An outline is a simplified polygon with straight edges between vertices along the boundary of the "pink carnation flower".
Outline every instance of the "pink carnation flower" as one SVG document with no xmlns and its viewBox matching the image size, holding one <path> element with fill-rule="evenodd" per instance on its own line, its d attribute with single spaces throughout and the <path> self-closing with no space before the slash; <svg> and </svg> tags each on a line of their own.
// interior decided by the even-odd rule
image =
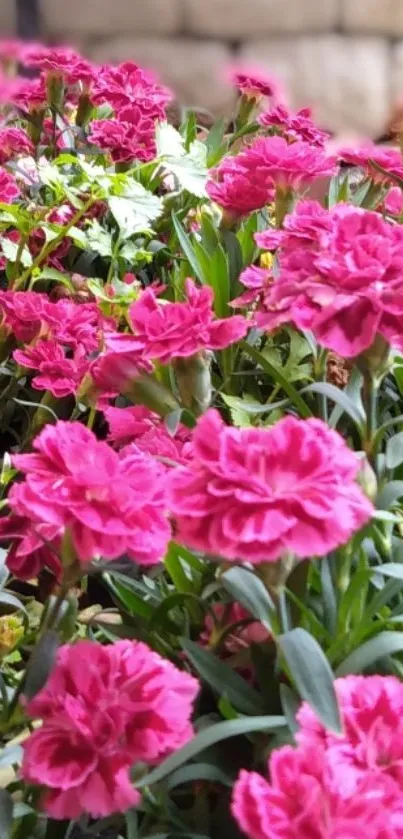
<svg viewBox="0 0 403 839">
<path fill-rule="evenodd" d="M 118 446 L 127 445 L 133 443 L 142 451 L 150 454 L 164 462 L 171 461 L 178 463 L 185 463 L 191 455 L 191 431 L 180 423 L 174 436 L 169 434 L 161 417 L 142 406 L 134 406 L 125 408 L 108 407 L 104 409 L 104 415 L 109 427 L 108 441 Z"/>
<path fill-rule="evenodd" d="M 193 703 L 198 691 L 198 682 L 189 674 L 178 670 L 170 661 L 162 657 L 141 642 L 123 640 L 107 647 L 90 641 L 81 641 L 74 645 L 66 645 L 59 649 L 56 664 L 44 688 L 27 706 L 27 712 L 34 718 L 40 718 L 44 723 L 24 743 L 22 774 L 25 780 L 45 788 L 43 807 L 54 819 L 76 819 L 85 814 L 98 818 L 125 811 L 139 803 L 140 795 L 130 780 L 130 768 L 137 763 L 157 764 L 192 738 L 193 729 L 190 721 Z"/>
<path fill-rule="evenodd" d="M 340 793 L 322 751 L 312 748 L 303 750 L 285 746 L 272 753 L 269 764 L 271 783 L 256 773 L 242 770 L 233 790 L 232 812 L 239 826 L 250 839 L 364 839 L 395 839 L 402 834 L 393 831 L 396 814 L 401 826 L 401 807 L 396 800 L 396 790 L 387 781 L 374 785 L 367 779 L 358 786 L 356 796 L 346 798 Z"/>
<path fill-rule="evenodd" d="M 14 82 L 11 101 L 18 108 L 25 112 L 44 111 L 47 105 L 47 96 L 45 78 L 41 75 L 39 78 L 29 79 L 24 78 L 18 79 Z"/>
<path fill-rule="evenodd" d="M 121 333 L 112 333 L 105 336 L 105 350 L 92 363 L 90 367 L 90 374 L 97 388 L 112 395 L 125 391 L 129 384 L 143 374 L 151 373 L 153 368 L 151 362 L 145 358 L 143 341 L 132 335 Z"/>
<path fill-rule="evenodd" d="M 12 542 L 7 554 L 6 564 L 10 574 L 21 580 L 31 580 L 39 575 L 42 570 L 47 568 L 59 579 L 61 572 L 61 565 L 59 557 L 60 541 L 60 531 L 57 526 L 35 522 L 15 511 L 11 514 L 0 518 L 0 542 Z"/>
<path fill-rule="evenodd" d="M 375 786 L 385 777 L 398 786 L 401 801 L 403 794 L 403 684 L 394 676 L 357 676 L 351 675 L 334 682 L 343 724 L 343 733 L 337 735 L 325 729 L 309 706 L 304 702 L 297 716 L 300 725 L 297 740 L 301 747 L 324 749 L 336 784 L 344 797 L 357 795 L 361 781 L 368 779 Z"/>
<path fill-rule="evenodd" d="M 279 104 L 260 115 L 257 120 L 262 127 L 271 127 L 279 129 L 286 137 L 290 141 L 303 141 L 323 149 L 330 136 L 327 132 L 322 131 L 313 121 L 311 117 L 311 110 L 308 108 L 304 108 L 294 113 L 289 111 L 284 104 Z"/>
<path fill-rule="evenodd" d="M 155 124 L 152 118 L 142 116 L 141 110 L 137 107 L 124 108 L 119 119 L 94 120 L 91 124 L 90 129 L 89 140 L 101 149 L 109 152 L 114 162 L 131 162 L 136 159 L 147 162 L 152 159 L 156 154 L 155 139 Z"/>
<path fill-rule="evenodd" d="M 403 349 L 402 315 L 403 309 L 403 229 L 382 219 L 379 214 L 351 206 L 337 205 L 327 212 L 318 206 L 317 221 L 311 211 L 301 231 L 301 216 L 299 211 L 288 217 L 286 228 L 280 236 L 280 272 L 266 295 L 262 311 L 255 316 L 260 328 L 271 330 L 286 322 L 295 324 L 298 328 L 311 330 L 319 343 L 345 358 L 355 357 L 371 346 L 378 333 L 392 346 L 398 349 Z M 259 244 L 268 245 L 264 233 L 256 237 Z"/>
<path fill-rule="evenodd" d="M 79 82 L 88 85 L 94 77 L 94 68 L 91 64 L 70 48 L 64 47 L 46 47 L 39 45 L 25 50 L 24 57 L 24 64 L 28 67 L 38 68 L 47 76 L 54 76 L 63 78 L 69 84 L 73 85 Z"/>
<path fill-rule="evenodd" d="M 269 178 L 277 189 L 282 191 L 297 190 L 311 185 L 319 178 L 332 176 L 335 171 L 335 160 L 327 156 L 321 149 L 299 140 L 290 144 L 282 137 L 272 136 L 270 137 L 258 137 L 253 144 L 238 155 L 238 164 L 242 165 L 249 171 L 258 170 L 262 177 Z"/>
<path fill-rule="evenodd" d="M 255 98 L 266 97 L 278 97 L 280 93 L 280 86 L 278 80 L 257 67 L 245 66 L 239 64 L 228 67 L 227 76 L 229 83 L 238 89 L 241 94 Z"/>
<path fill-rule="evenodd" d="M 98 441 L 93 433 L 80 423 L 59 421 L 56 425 L 47 425 L 35 439 L 33 445 L 36 453 L 16 455 L 12 459 L 15 467 L 25 473 L 25 481 L 14 485 L 9 495 L 11 510 L 15 504 L 19 513 L 35 520 L 69 530 L 79 560 L 84 563 L 99 557 L 112 560 L 126 554 L 140 564 L 150 565 L 159 562 L 164 555 L 170 536 L 170 530 L 165 514 L 165 485 L 162 479 L 164 472 L 154 459 L 135 449 L 120 456 L 104 442 Z"/>
<path fill-rule="evenodd" d="M 98 349 L 101 338 L 107 335 L 115 325 L 113 319 L 105 317 L 100 310 L 96 303 L 76 303 L 69 299 L 63 299 L 56 302 L 47 301 L 45 305 L 44 321 L 51 335 L 61 344 L 72 349 L 82 348 L 89 353 Z"/>
<path fill-rule="evenodd" d="M 251 619 L 250 613 L 238 602 L 228 603 L 213 603 L 212 610 L 214 617 L 210 613 L 206 616 L 203 629 L 198 640 L 201 645 L 210 646 L 212 641 L 216 641 L 231 625 L 238 624 L 243 621 L 244 625 L 236 626 L 230 634 L 225 634 L 224 645 L 224 652 L 229 655 L 234 655 L 248 648 L 253 644 L 263 643 L 269 639 L 270 635 L 264 626 L 257 621 Z"/>
<path fill-rule="evenodd" d="M 75 395 L 83 378 L 89 367 L 89 363 L 82 348 L 76 351 L 73 358 L 67 358 L 61 345 L 53 340 L 40 340 L 33 346 L 28 346 L 21 350 L 14 350 L 13 357 L 16 362 L 24 367 L 38 371 L 31 383 L 35 389 L 49 391 L 57 398 L 61 398 L 71 395 Z"/>
<path fill-rule="evenodd" d="M 101 104 L 106 102 L 112 106 L 117 114 L 123 108 L 130 106 L 138 107 L 144 117 L 149 117 L 154 120 L 164 120 L 167 106 L 172 99 L 172 93 L 166 88 L 159 85 L 151 72 L 140 68 L 135 63 L 128 61 L 116 67 L 108 65 L 101 68 L 98 72 L 91 91 L 91 97 L 95 104 Z"/>
<path fill-rule="evenodd" d="M 42 325 L 47 299 L 47 295 L 39 293 L 26 291 L 22 292 L 4 291 L 0 290 L 0 310 L 2 317 L 2 326 L 11 332 L 18 341 L 28 343 L 39 335 Z"/>
<path fill-rule="evenodd" d="M 26 155 L 32 155 L 34 151 L 34 146 L 24 130 L 22 128 L 14 127 L 5 127 L 0 129 L 0 165 L 21 154 Z"/>
<path fill-rule="evenodd" d="M 20 197 L 20 190 L 14 177 L 4 169 L 0 169 L 0 202 L 10 204 Z"/>
<path fill-rule="evenodd" d="M 271 271 L 257 266 L 249 266 L 239 275 L 239 280 L 248 290 L 230 302 L 231 307 L 236 308 L 242 308 L 258 301 L 262 302 L 272 282 L 273 276 Z"/>
<path fill-rule="evenodd" d="M 402 191 L 399 187 L 395 186 L 390 189 L 387 194 L 383 202 L 382 209 L 388 214 L 394 216 L 400 216 L 403 211 L 403 195 Z"/>
<path fill-rule="evenodd" d="M 151 288 L 147 289 L 130 308 L 130 319 L 137 339 L 143 343 L 145 357 L 167 364 L 174 358 L 191 356 L 204 349 L 218 350 L 229 346 L 245 336 L 248 326 L 247 322 L 241 315 L 222 319 L 214 319 L 212 308 L 213 296 L 212 288 L 205 286 L 199 289 L 191 279 L 187 279 L 185 285 L 187 302 L 172 303 L 157 300 L 155 293 Z"/>
<path fill-rule="evenodd" d="M 272 202 L 274 198 L 274 191 L 272 182 L 264 179 L 258 170 L 246 171 L 240 167 L 229 170 L 223 162 L 217 169 L 210 171 L 210 178 L 207 182 L 206 188 L 209 198 L 236 218 L 241 217 L 264 207 Z"/>
<path fill-rule="evenodd" d="M 178 531 L 178 539 L 190 547 L 230 560 L 243 560 L 255 563 L 278 560 L 287 551 L 299 558 L 322 556 L 342 545 L 371 518 L 372 506 L 355 480 L 359 467 L 359 460 L 336 432 L 317 419 L 299 420 L 288 416 L 269 429 L 238 429 L 225 426 L 218 412 L 210 409 L 199 421 L 193 433 L 193 461 L 186 467 L 172 470 L 168 479 L 168 498 Z M 294 454 L 290 463 L 290 450 Z"/>
<path fill-rule="evenodd" d="M 371 144 L 362 145 L 357 148 L 345 148 L 339 149 L 337 155 L 339 160 L 345 163 L 364 169 L 366 175 L 372 179 L 375 183 L 381 184 L 391 182 L 388 174 L 403 178 L 403 161 L 401 153 L 396 149 L 379 146 Z M 373 162 L 386 171 L 381 173 L 373 164 Z"/>
</svg>

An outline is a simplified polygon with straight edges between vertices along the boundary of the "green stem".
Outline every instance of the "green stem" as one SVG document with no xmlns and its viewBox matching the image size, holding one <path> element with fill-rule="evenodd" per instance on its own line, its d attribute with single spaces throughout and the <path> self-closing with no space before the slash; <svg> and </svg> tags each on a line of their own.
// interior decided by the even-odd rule
<svg viewBox="0 0 403 839">
<path fill-rule="evenodd" d="M 315 377 L 317 381 L 326 383 L 327 377 L 327 350 L 320 350 L 315 365 Z M 328 400 L 326 394 L 318 394 L 318 403 L 319 415 L 323 421 L 328 422 Z"/>
<path fill-rule="evenodd" d="M 378 388 L 378 383 L 372 372 L 368 370 L 364 376 L 363 389 L 363 399 L 366 415 L 366 425 L 364 443 L 364 449 L 372 466 L 374 466 L 377 426 Z"/>
</svg>

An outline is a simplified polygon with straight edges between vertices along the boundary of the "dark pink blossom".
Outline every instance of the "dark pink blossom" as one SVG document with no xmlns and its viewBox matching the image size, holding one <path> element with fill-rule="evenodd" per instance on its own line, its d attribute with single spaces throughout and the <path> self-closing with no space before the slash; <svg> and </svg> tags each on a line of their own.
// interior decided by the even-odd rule
<svg viewBox="0 0 403 839">
<path fill-rule="evenodd" d="M 230 214 L 236 218 L 244 216 L 269 204 L 274 200 L 274 188 L 272 180 L 268 174 L 256 168 L 246 168 L 240 159 L 241 155 L 233 158 L 224 158 L 218 167 L 210 171 L 206 189 L 210 199 L 226 210 Z"/>
<path fill-rule="evenodd" d="M 34 151 L 34 146 L 26 133 L 22 128 L 16 127 L 4 127 L 0 129 L 0 165 L 1 165 L 21 154 L 26 155 L 32 155 Z"/>
<path fill-rule="evenodd" d="M 17 578 L 23 580 L 31 580 L 38 576 L 40 572 L 46 568 L 59 578 L 61 573 L 61 565 L 59 557 L 60 541 L 60 531 L 57 526 L 35 522 L 23 515 L 19 515 L 16 509 L 10 515 L 0 518 L 0 542 L 12 543 L 7 554 L 6 564 L 10 573 Z"/>
<path fill-rule="evenodd" d="M 218 412 L 210 409 L 199 421 L 193 433 L 193 460 L 188 466 L 172 470 L 168 479 L 169 506 L 174 516 L 179 540 L 189 547 L 230 560 L 243 560 L 256 563 L 277 560 L 287 552 L 299 558 L 322 556 L 347 542 L 371 517 L 372 505 L 355 481 L 360 465 L 357 456 L 346 445 L 342 438 L 317 418 L 303 421 L 288 416 L 268 429 L 254 428 L 237 429 L 225 426 Z"/>
<path fill-rule="evenodd" d="M 115 325 L 113 319 L 104 316 L 96 303 L 77 303 L 69 299 L 63 299 L 56 302 L 46 301 L 44 315 L 44 321 L 50 334 L 61 344 L 72 349 L 83 348 L 88 353 L 98 350 L 101 339 L 111 331 Z"/>
<path fill-rule="evenodd" d="M 116 115 L 123 108 L 130 106 L 138 107 L 144 118 L 149 117 L 154 120 L 164 120 L 166 115 L 166 107 L 172 99 L 172 93 L 166 88 L 159 85 L 151 72 L 140 68 L 133 62 L 127 61 L 116 67 L 108 65 L 100 68 L 94 81 L 91 92 L 91 97 L 95 104 L 101 104 L 106 102 L 114 108 Z"/>
<path fill-rule="evenodd" d="M 180 423 L 174 435 L 169 434 L 161 417 L 142 406 L 124 408 L 108 407 L 104 409 L 104 415 L 108 423 L 109 429 L 108 441 L 117 446 L 126 446 L 133 443 L 142 451 L 150 454 L 163 462 L 185 463 L 191 455 L 191 432 L 184 425 Z"/>
<path fill-rule="evenodd" d="M 15 81 L 13 87 L 11 101 L 16 107 L 25 112 L 44 111 L 47 105 L 47 96 L 45 80 L 42 74 L 40 77 L 32 79 L 22 78 Z"/>
<path fill-rule="evenodd" d="M 15 467 L 25 473 L 25 480 L 12 488 L 9 497 L 11 509 L 15 499 L 18 503 L 18 511 L 35 520 L 69 530 L 79 560 L 84 563 L 99 557 L 111 560 L 126 554 L 140 564 L 155 564 L 162 559 L 171 534 L 165 514 L 165 483 L 162 477 L 165 473 L 154 459 L 135 449 L 120 456 L 107 443 L 99 441 L 91 431 L 79 423 L 59 422 L 55 425 L 47 425 L 34 440 L 35 453 L 16 455 L 12 459 Z"/>
<path fill-rule="evenodd" d="M 134 106 L 124 109 L 125 115 L 121 114 L 119 119 L 94 120 L 90 127 L 89 141 L 93 143 L 101 149 L 109 152 L 114 162 L 131 162 L 136 159 L 143 161 L 148 161 L 154 158 L 156 152 L 155 141 L 155 124 L 152 118 L 143 117 L 139 108 Z"/>
<path fill-rule="evenodd" d="M 199 636 L 198 642 L 204 646 L 210 647 L 219 643 L 221 636 L 225 635 L 223 646 L 224 652 L 229 655 L 234 655 L 248 648 L 253 644 L 265 643 L 270 637 L 268 630 L 259 622 L 251 619 L 250 613 L 238 602 L 228 603 L 213 603 L 211 611 L 205 618 L 203 630 Z M 231 633 L 226 632 L 233 624 L 237 624 Z"/>
<path fill-rule="evenodd" d="M 392 347 L 403 349 L 402 316 L 403 312 L 403 230 L 401 226 L 389 223 L 377 213 L 346 205 L 337 205 L 327 212 L 318 206 L 318 225 L 315 232 L 314 214 L 310 213 L 303 231 L 299 211 L 287 218 L 287 227 L 281 235 L 279 258 L 280 271 L 266 294 L 262 310 L 255 315 L 260 328 L 271 330 L 284 323 L 294 323 L 298 328 L 311 330 L 319 343 L 345 358 L 355 357 L 370 347 L 379 333 Z M 259 234 L 258 243 L 265 242 L 265 234 Z"/>
<path fill-rule="evenodd" d="M 250 266 L 240 273 L 239 281 L 248 289 L 237 298 L 233 299 L 230 303 L 231 307 L 236 308 L 242 308 L 258 301 L 263 301 L 266 293 L 273 279 L 272 271 L 267 269 L 256 266 Z"/>
<path fill-rule="evenodd" d="M 383 201 L 382 208 L 386 213 L 392 216 L 400 216 L 403 211 L 403 195 L 402 191 L 399 187 L 395 186 L 391 187 Z"/>
<path fill-rule="evenodd" d="M 2 317 L 2 326 L 15 336 L 16 340 L 26 343 L 31 341 L 38 336 L 41 330 L 47 301 L 47 295 L 30 291 L 20 292 L 6 291 L 0 290 L 0 310 Z"/>
<path fill-rule="evenodd" d="M 25 740 L 22 776 L 28 782 L 44 787 L 43 808 L 54 819 L 76 819 L 85 814 L 98 818 L 125 811 L 139 803 L 140 795 L 129 778 L 130 768 L 138 763 L 157 764 L 192 738 L 193 730 L 191 722 L 192 706 L 198 691 L 198 682 L 188 673 L 179 671 L 168 659 L 162 657 L 141 642 L 124 640 L 108 646 L 89 641 L 81 641 L 74 645 L 65 645 L 59 649 L 55 666 L 45 686 L 26 707 L 31 717 L 42 719 L 42 726 Z"/>
<path fill-rule="evenodd" d="M 0 202 L 10 204 L 20 197 L 20 190 L 14 177 L 4 169 L 0 169 Z"/>
<path fill-rule="evenodd" d="M 338 150 L 337 154 L 339 161 L 362 168 L 367 176 L 376 183 L 380 184 L 393 182 L 393 176 L 403 179 L 403 161 L 401 153 L 396 148 L 383 147 L 369 143 L 355 148 L 343 148 Z M 378 165 L 385 172 L 380 172 L 373 164 Z"/>
<path fill-rule="evenodd" d="M 28 67 L 38 68 L 47 76 L 61 77 L 68 84 L 74 85 L 80 82 L 88 86 L 94 78 L 95 69 L 91 64 L 70 48 L 66 47 L 47 47 L 40 45 L 25 50 L 24 55 L 24 64 Z"/>
<path fill-rule="evenodd" d="M 229 83 L 238 89 L 241 94 L 255 98 L 266 97 L 278 97 L 280 93 L 280 86 L 278 80 L 259 68 L 240 64 L 236 64 L 229 67 L 227 71 L 227 76 Z"/>
<path fill-rule="evenodd" d="M 206 286 L 199 288 L 188 278 L 185 285 L 187 302 L 172 303 L 158 300 L 153 290 L 149 287 L 130 308 L 130 318 L 136 337 L 144 346 L 144 354 L 146 358 L 160 361 L 164 364 L 169 363 L 174 358 L 191 356 L 204 349 L 222 349 L 237 341 L 247 333 L 248 323 L 241 315 L 222 319 L 215 319 L 212 311 L 213 293 L 211 288 Z"/>
<path fill-rule="evenodd" d="M 297 190 L 312 185 L 318 178 L 329 177 L 334 174 L 336 168 L 334 159 L 327 156 L 321 149 L 299 140 L 289 144 L 283 137 L 273 136 L 270 137 L 258 137 L 251 146 L 247 148 L 237 156 L 238 165 L 244 166 L 248 172 L 257 170 L 265 178 L 270 178 L 274 186 L 281 191 Z"/>
<path fill-rule="evenodd" d="M 294 112 L 289 111 L 287 107 L 283 104 L 277 104 L 269 110 L 261 114 L 257 120 L 260 125 L 265 128 L 274 128 L 278 129 L 285 135 L 288 140 L 293 142 L 297 140 L 309 143 L 320 148 L 324 148 L 326 143 L 330 137 L 328 133 L 320 129 L 313 121 L 311 115 L 311 110 L 307 107 Z"/>
<path fill-rule="evenodd" d="M 89 363 L 82 348 L 77 349 L 72 358 L 66 357 L 64 349 L 54 340 L 40 340 L 33 346 L 28 346 L 21 350 L 15 350 L 13 356 L 16 362 L 24 367 L 37 371 L 31 383 L 35 389 L 49 391 L 57 398 L 61 398 L 76 394 L 83 378 L 89 367 Z"/>
<path fill-rule="evenodd" d="M 105 336 L 105 350 L 92 363 L 90 369 L 91 376 L 97 388 L 111 395 L 115 395 L 125 390 L 129 384 L 141 375 L 151 373 L 153 368 L 151 362 L 145 358 L 143 341 L 129 334 L 119 333 L 111 333 Z"/>
</svg>

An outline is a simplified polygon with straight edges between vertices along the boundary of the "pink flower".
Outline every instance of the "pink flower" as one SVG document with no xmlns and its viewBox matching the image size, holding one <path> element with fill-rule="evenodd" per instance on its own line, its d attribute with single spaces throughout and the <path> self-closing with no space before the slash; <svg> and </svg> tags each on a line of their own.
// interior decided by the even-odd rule
<svg viewBox="0 0 403 839">
<path fill-rule="evenodd" d="M 155 141 L 155 125 L 153 119 L 142 116 L 141 110 L 137 107 L 125 108 L 121 113 L 119 119 L 94 120 L 91 124 L 88 140 L 101 149 L 110 152 L 113 162 L 131 162 L 136 159 L 143 161 L 148 161 L 154 158 L 156 152 Z"/>
<path fill-rule="evenodd" d="M 274 198 L 274 189 L 272 181 L 266 172 L 262 173 L 260 169 L 244 167 L 239 159 L 242 155 L 232 158 L 224 158 L 218 167 L 210 171 L 210 178 L 207 182 L 206 189 L 210 199 L 226 210 L 236 218 L 246 215 L 271 203 Z"/>
<path fill-rule="evenodd" d="M 140 564 L 156 564 L 163 556 L 170 537 L 170 529 L 165 516 L 165 485 L 162 479 L 165 473 L 154 459 L 135 449 L 120 456 L 105 443 L 98 441 L 91 431 L 79 423 L 59 422 L 55 425 L 47 425 L 35 439 L 33 446 L 36 453 L 13 456 L 13 464 L 25 474 L 25 481 L 14 485 L 9 495 L 10 506 L 17 505 L 19 513 L 35 520 L 69 530 L 79 560 L 84 563 L 99 557 L 111 560 L 126 554 Z"/>
<path fill-rule="evenodd" d="M 271 270 L 266 269 L 255 266 L 249 266 L 239 275 L 239 280 L 248 290 L 238 297 L 230 302 L 231 307 L 236 308 L 242 308 L 258 301 L 264 300 L 266 291 L 268 290 L 273 280 L 273 276 Z"/>
<path fill-rule="evenodd" d="M 299 211 L 288 217 L 285 231 L 281 234 L 280 271 L 265 297 L 263 310 L 255 316 L 259 327 L 271 330 L 286 322 L 295 324 L 298 328 L 311 330 L 319 343 L 345 358 L 355 357 L 371 346 L 378 333 L 392 346 L 399 349 L 403 348 L 402 316 L 403 310 L 403 229 L 382 219 L 379 214 L 348 205 L 337 205 L 327 212 L 318 206 L 318 225 L 311 212 L 302 231 Z M 265 233 L 257 237 L 259 245 L 265 240 Z"/>
<path fill-rule="evenodd" d="M 249 171 L 257 170 L 265 178 L 270 178 L 277 189 L 282 191 L 297 190 L 309 186 L 319 178 L 328 177 L 335 173 L 335 162 L 333 158 L 327 157 L 321 149 L 299 140 L 290 144 L 282 137 L 272 136 L 270 137 L 258 137 L 253 144 L 238 155 L 238 163 L 244 166 Z"/>
<path fill-rule="evenodd" d="M 112 318 L 108 318 L 103 315 L 96 303 L 77 303 L 68 299 L 63 299 L 56 302 L 47 301 L 45 307 L 44 320 L 52 336 L 61 344 L 72 349 L 83 348 L 88 353 L 95 351 L 99 348 L 100 340 L 109 333 L 115 324 Z"/>
<path fill-rule="evenodd" d="M 2 315 L 2 325 L 6 327 L 15 336 L 17 340 L 26 343 L 31 341 L 38 336 L 41 329 L 47 300 L 47 295 L 38 293 L 26 291 L 22 292 L 4 291 L 0 290 L 0 311 Z"/>
<path fill-rule="evenodd" d="M 109 427 L 108 441 L 119 446 L 135 443 L 136 447 L 160 459 L 164 462 L 168 460 L 178 463 L 185 463 L 189 459 L 191 447 L 191 432 L 184 425 L 180 423 L 174 435 L 169 434 L 161 417 L 142 406 L 134 406 L 126 408 L 107 407 L 104 411 L 104 415 Z"/>
<path fill-rule="evenodd" d="M 233 790 L 232 812 L 239 826 L 250 839 L 364 839 L 396 839 L 402 834 L 393 830 L 396 815 L 401 828 L 401 806 L 398 802 L 395 788 L 386 782 L 373 786 L 367 779 L 358 787 L 356 796 L 346 798 L 340 793 L 322 751 L 312 748 L 303 750 L 285 746 L 272 753 L 269 764 L 271 783 L 256 773 L 242 770 Z"/>
<path fill-rule="evenodd" d="M 331 230 L 332 226 L 332 218 L 328 211 L 321 206 L 317 201 L 305 199 L 298 202 L 293 213 L 286 215 L 283 225 L 283 230 L 270 229 L 255 234 L 255 240 L 259 247 L 265 250 L 273 250 L 277 248 L 284 242 L 287 251 L 295 250 L 301 247 L 307 248 L 313 246 L 317 246 L 323 234 Z"/>
<path fill-rule="evenodd" d="M 364 169 L 366 176 L 371 178 L 375 183 L 383 184 L 393 180 L 388 177 L 388 174 L 403 178 L 403 162 L 401 153 L 397 149 L 378 146 L 369 143 L 355 148 L 343 148 L 338 150 L 338 159 L 343 162 Z M 376 164 L 386 171 L 380 173 L 372 163 Z"/>
<path fill-rule="evenodd" d="M 395 216 L 400 216 L 403 211 L 403 195 L 402 191 L 399 187 L 395 186 L 390 189 L 387 194 L 383 202 L 383 207 L 385 212 L 390 215 Z"/>
<path fill-rule="evenodd" d="M 58 579 L 61 573 L 61 565 L 59 557 L 60 540 L 58 527 L 53 525 L 37 523 L 14 511 L 11 515 L 0 518 L 0 542 L 12 542 L 7 555 L 6 564 L 10 573 L 17 578 L 23 580 L 31 580 L 39 575 L 44 568 L 48 568 Z"/>
<path fill-rule="evenodd" d="M 227 75 L 229 83 L 237 88 L 241 94 L 255 98 L 266 97 L 278 97 L 280 92 L 280 86 L 278 80 L 264 72 L 259 68 L 236 64 L 228 68 Z"/>
<path fill-rule="evenodd" d="M 301 109 L 294 113 L 290 112 L 284 104 L 278 104 L 258 117 L 257 121 L 263 128 L 270 127 L 277 128 L 286 136 L 287 140 L 294 142 L 295 140 L 304 141 L 320 148 L 324 147 L 330 136 L 328 133 L 323 131 L 316 126 L 311 117 L 311 110 L 308 108 Z"/>
<path fill-rule="evenodd" d="M 324 749 L 336 783 L 344 797 L 356 795 L 360 784 L 366 778 L 375 786 L 385 777 L 397 784 L 402 798 L 403 790 L 403 685 L 395 676 L 351 676 L 336 680 L 335 686 L 343 724 L 343 733 L 336 735 L 324 728 L 311 708 L 305 702 L 298 713 L 299 730 L 297 740 L 301 747 Z"/>
<path fill-rule="evenodd" d="M 206 616 L 203 630 L 199 637 L 198 642 L 204 646 L 210 646 L 211 642 L 218 639 L 232 624 L 249 621 L 247 624 L 235 627 L 231 634 L 226 634 L 224 642 L 224 652 L 231 656 L 238 653 L 254 644 L 263 643 L 269 639 L 269 633 L 262 624 L 251 619 L 250 613 L 238 602 L 226 603 L 213 603 L 212 610 L 215 618 L 210 613 Z"/>
<path fill-rule="evenodd" d="M 106 349 L 92 363 L 90 367 L 90 374 L 97 388 L 113 395 L 126 390 L 128 385 L 140 376 L 152 372 L 152 363 L 144 357 L 144 343 L 135 336 L 122 333 L 111 333 L 105 336 Z"/>
<path fill-rule="evenodd" d="M 186 467 L 172 470 L 168 478 L 168 497 L 170 509 L 175 517 L 179 540 L 189 547 L 231 560 L 243 560 L 255 563 L 278 560 L 287 551 L 299 558 L 322 556 L 347 542 L 371 517 L 372 507 L 355 480 L 359 467 L 358 459 L 339 435 L 318 419 L 300 420 L 288 416 L 269 429 L 238 429 L 225 426 L 218 412 L 210 409 L 199 421 L 193 433 L 193 461 Z"/>
<path fill-rule="evenodd" d="M 83 813 L 98 818 L 117 812 L 123 812 L 139 803 L 140 795 L 131 782 L 129 773 L 132 766 L 138 762 L 156 764 L 190 740 L 193 734 L 191 721 L 192 705 L 198 691 L 198 682 L 189 674 L 178 670 L 169 660 L 163 658 L 141 642 L 124 640 L 106 647 L 91 641 L 81 641 L 74 645 L 65 645 L 59 649 L 56 664 L 44 688 L 27 706 L 27 712 L 34 718 L 41 718 L 44 724 L 24 742 L 23 779 L 46 788 L 43 805 L 47 813 L 54 819 L 78 819 Z"/>
<path fill-rule="evenodd" d="M 71 395 L 75 395 L 84 376 L 90 366 L 81 347 L 76 351 L 73 358 L 67 358 L 61 345 L 53 340 L 40 340 L 33 346 L 28 346 L 23 350 L 14 350 L 13 357 L 16 362 L 24 367 L 38 371 L 39 375 L 35 375 L 31 383 L 36 390 L 48 390 L 57 398 L 62 398 Z"/>
<path fill-rule="evenodd" d="M 23 78 L 15 80 L 12 92 L 12 103 L 18 108 L 26 112 L 41 111 L 45 111 L 47 104 L 47 96 L 45 79 L 42 75 L 38 78 L 30 79 Z"/>
<path fill-rule="evenodd" d="M 187 279 L 185 285 L 187 301 L 176 303 L 158 301 L 154 291 L 149 287 L 130 308 L 130 319 L 137 338 L 144 346 L 144 354 L 146 358 L 160 361 L 165 365 L 174 358 L 191 356 L 203 349 L 222 349 L 239 340 L 246 334 L 248 326 L 247 321 L 241 316 L 236 316 L 225 319 L 214 319 L 212 309 L 213 293 L 210 287 L 205 286 L 198 288 L 191 279 Z"/>
<path fill-rule="evenodd" d="M 3 164 L 14 157 L 21 154 L 28 155 L 32 155 L 34 150 L 33 144 L 23 129 L 16 127 L 5 127 L 0 129 L 0 164 Z"/>
<path fill-rule="evenodd" d="M 144 117 L 149 117 L 154 120 L 164 120 L 166 108 L 172 97 L 172 93 L 166 88 L 159 85 L 152 73 L 138 67 L 135 63 L 128 61 L 116 67 L 104 66 L 98 72 L 91 91 L 91 97 L 95 104 L 101 104 L 106 102 L 112 106 L 117 114 L 123 108 L 130 106 L 138 107 Z"/>
<path fill-rule="evenodd" d="M 24 64 L 28 67 L 32 67 L 40 69 L 47 76 L 54 76 L 63 78 L 67 84 L 73 85 L 79 82 L 86 85 L 90 84 L 94 76 L 95 70 L 91 64 L 70 48 L 62 47 L 45 47 L 40 45 L 24 51 Z"/>
<path fill-rule="evenodd" d="M 20 197 L 20 191 L 14 177 L 4 169 L 0 169 L 0 202 L 9 204 L 13 203 L 16 199 Z"/>
</svg>

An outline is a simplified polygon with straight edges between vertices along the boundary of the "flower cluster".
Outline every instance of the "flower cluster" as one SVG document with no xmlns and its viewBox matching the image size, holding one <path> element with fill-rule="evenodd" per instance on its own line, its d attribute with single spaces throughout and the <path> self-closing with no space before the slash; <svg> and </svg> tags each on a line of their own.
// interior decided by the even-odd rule
<svg viewBox="0 0 403 839">
<path fill-rule="evenodd" d="M 263 308 L 255 318 L 261 328 L 271 330 L 285 323 L 294 323 L 298 328 L 311 330 L 319 343 L 345 358 L 355 357 L 371 346 L 379 333 L 392 347 L 402 349 L 401 319 L 403 311 L 403 290 L 402 277 L 403 255 L 403 232 L 401 227 L 389 223 L 377 213 L 348 205 L 338 205 L 327 211 L 314 202 L 302 202 L 285 222 L 284 232 L 256 234 L 257 243 L 264 248 L 280 245 L 280 272 L 265 294 Z"/>
<path fill-rule="evenodd" d="M 140 762 L 154 765 L 191 739 L 193 732 L 190 720 L 193 702 L 198 691 L 198 683 L 192 676 L 179 670 L 144 644 L 132 641 L 121 641 L 107 647 L 88 641 L 83 641 L 73 646 L 66 645 L 59 650 L 56 665 L 46 685 L 27 706 L 27 712 L 34 718 L 40 718 L 44 724 L 25 741 L 22 773 L 25 780 L 45 788 L 43 806 L 52 817 L 58 819 L 78 819 L 83 813 L 98 818 L 117 812 L 123 812 L 139 803 L 140 795 L 131 782 L 129 772 L 132 766 Z"/>
<path fill-rule="evenodd" d="M 234 789 L 232 810 L 237 822 L 250 839 L 309 839 L 335 839 L 339 837 L 381 839 L 398 839 L 403 829 L 402 793 L 403 789 L 401 729 L 402 725 L 403 685 L 394 677 L 370 676 L 350 676 L 335 683 L 342 717 L 343 733 L 335 735 L 326 730 L 309 707 L 305 703 L 298 714 L 300 728 L 296 736 L 297 748 L 286 746 L 273 752 L 269 762 L 270 783 L 254 772 L 242 771 Z"/>
</svg>

